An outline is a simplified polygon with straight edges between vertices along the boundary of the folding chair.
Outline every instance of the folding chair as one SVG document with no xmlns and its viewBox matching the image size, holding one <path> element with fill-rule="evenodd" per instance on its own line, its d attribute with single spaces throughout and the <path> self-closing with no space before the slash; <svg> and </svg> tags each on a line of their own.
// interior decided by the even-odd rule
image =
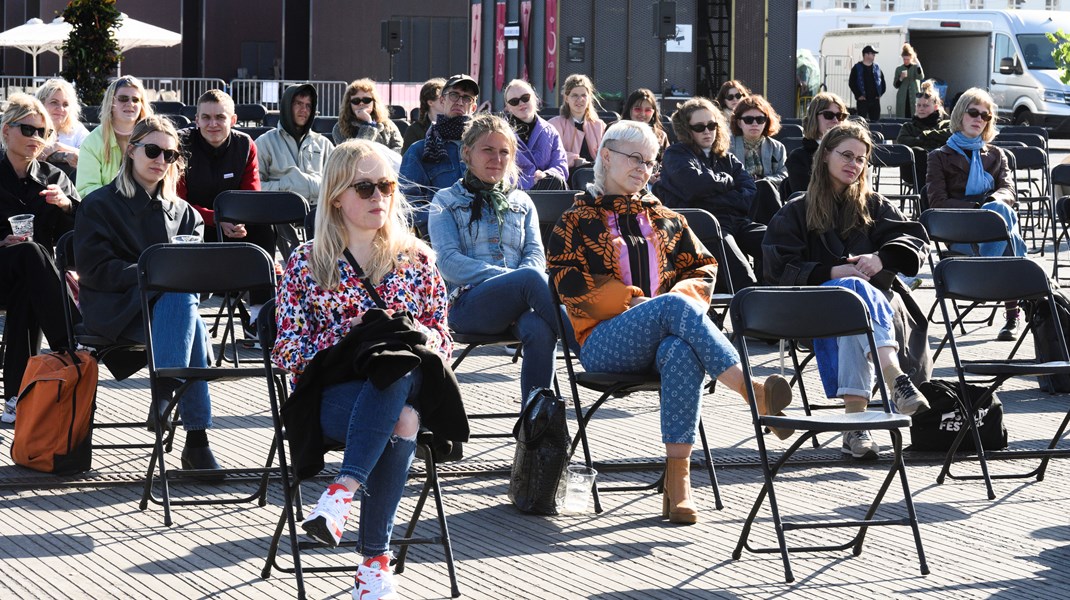
<svg viewBox="0 0 1070 600">
<path fill-rule="evenodd" d="M 1018 211 L 1020 218 L 1019 224 L 1023 234 L 1028 230 L 1033 243 L 1033 251 L 1040 250 L 1040 255 L 1044 255 L 1049 225 L 1054 229 L 1052 198 L 1052 188 L 1049 176 L 1048 154 L 1044 149 L 1033 147 L 1008 147 L 1001 150 L 1006 154 L 1013 155 L 1015 167 L 1013 178 L 1018 197 Z M 1041 231 L 1039 248 L 1037 244 L 1037 229 Z"/>
<path fill-rule="evenodd" d="M 1064 240 L 1070 245 L 1070 202 L 1070 195 L 1065 195 L 1055 200 L 1053 215 L 1054 219 L 1053 228 L 1054 245 L 1053 254 L 1053 267 L 1052 278 L 1058 280 L 1059 262 L 1059 253 L 1061 245 Z M 1070 164 L 1060 164 L 1053 168 L 1050 176 L 1052 187 L 1052 198 L 1056 196 L 1055 186 L 1063 186 L 1070 189 Z"/>
<path fill-rule="evenodd" d="M 309 211 L 309 204 L 301 195 L 287 191 L 268 191 L 228 190 L 220 193 L 214 200 L 214 207 L 217 233 L 217 239 L 221 241 L 225 240 L 222 223 L 237 223 L 268 226 L 285 225 L 302 226 Z M 220 352 L 215 366 L 220 366 L 224 360 L 239 365 L 237 328 L 232 320 L 228 320 L 220 342 Z M 215 336 L 224 312 L 233 305 L 237 307 L 243 323 L 249 322 L 248 315 L 239 297 L 229 296 L 224 297 L 211 331 Z M 227 358 L 225 350 L 228 338 L 231 344 L 233 359 Z"/>
<path fill-rule="evenodd" d="M 575 190 L 563 190 L 559 191 L 529 191 L 528 195 L 532 199 L 537 211 L 544 248 L 546 248 L 551 233 L 558 220 L 563 213 L 574 205 L 575 198 L 581 193 Z"/>
<path fill-rule="evenodd" d="M 1021 142 L 1029 146 L 1042 149 L 1047 153 L 1048 147 L 1048 140 L 1046 136 L 1032 131 L 1007 131 L 1006 127 L 997 134 L 993 141 L 1000 141 Z"/>
<path fill-rule="evenodd" d="M 1037 481 L 1042 481 L 1050 457 L 1070 457 L 1070 448 L 1056 448 L 1070 420 L 1069 410 L 1046 449 L 1033 450 L 990 451 L 983 448 L 976 423 L 980 418 L 978 409 L 1004 382 L 1013 377 L 1032 377 L 1044 375 L 1070 375 L 1070 360 L 1053 293 L 1046 276 L 1038 264 L 1024 257 L 994 258 L 952 258 L 939 263 L 934 272 L 935 291 L 945 319 L 949 324 L 947 300 L 1002 302 L 1013 300 L 1029 300 L 1048 303 L 1064 360 L 1044 362 L 1037 360 L 1013 359 L 1014 349 L 1006 360 L 966 360 L 961 357 L 953 326 L 946 326 L 960 388 L 959 401 L 967 426 L 960 430 L 947 454 L 936 483 L 940 484 L 948 477 L 955 479 L 984 479 L 989 500 L 995 498 L 991 479 L 1018 479 L 1036 477 Z M 953 475 L 950 470 L 957 450 L 966 435 L 972 435 L 977 451 L 982 475 Z M 988 460 L 1042 458 L 1040 464 L 1030 472 L 990 475 L 988 468 Z M 966 390 L 966 375 L 985 378 L 990 382 L 984 394 L 973 404 L 962 400 L 970 397 Z M 1019 344 L 1031 327 L 1030 323 L 1021 334 Z"/>
<path fill-rule="evenodd" d="M 275 312 L 275 300 L 270 300 L 262 309 L 263 319 L 257 319 L 258 335 L 263 351 L 264 371 L 270 373 L 268 386 L 284 495 L 284 504 L 271 541 L 261 577 L 267 580 L 273 569 L 295 575 L 299 600 L 305 598 L 304 573 L 343 572 L 354 572 L 358 565 L 306 567 L 302 565 L 301 551 L 329 547 L 323 543 L 300 540 L 296 525 L 297 519 L 303 518 L 300 485 L 287 460 L 286 437 L 280 411 L 288 396 L 287 371 L 274 367 L 271 361 L 271 351 L 277 335 Z M 404 570 L 408 547 L 413 544 L 439 544 L 443 549 L 453 599 L 460 596 L 454 565 L 452 549 L 432 447 L 433 433 L 425 428 L 418 433 L 417 443 L 423 450 L 425 476 L 422 489 L 403 538 L 392 538 L 392 543 L 402 548 L 395 561 L 395 572 L 401 574 Z M 420 538 L 412 537 L 428 496 L 433 493 L 439 529 L 438 535 Z M 284 531 L 288 531 L 292 566 L 279 564 L 278 553 Z M 343 541 L 339 547 L 356 547 L 356 541 Z M 341 449 L 336 444 L 324 451 Z"/>
<path fill-rule="evenodd" d="M 881 176 L 885 169 L 899 168 L 898 177 L 894 178 L 891 183 L 898 186 L 898 193 L 881 193 L 884 197 L 891 201 L 898 201 L 900 210 L 905 213 L 912 219 L 917 219 L 921 212 L 920 207 L 920 187 L 917 177 L 914 152 L 910 146 L 896 144 L 875 145 L 870 160 L 870 164 L 874 171 L 872 179 L 874 184 L 873 189 L 878 192 L 881 182 Z"/>
<path fill-rule="evenodd" d="M 582 192 L 586 191 L 587 185 L 593 183 L 594 179 L 594 171 L 592 167 L 583 167 L 574 171 L 570 175 L 571 189 Z"/>
<path fill-rule="evenodd" d="M 777 140 L 783 142 L 783 138 L 802 138 L 804 135 L 804 131 L 801 124 L 789 123 L 784 123 L 782 120 L 780 129 L 776 136 L 772 136 Z"/>
<path fill-rule="evenodd" d="M 715 216 L 703 209 L 693 208 L 680 208 L 674 210 L 686 218 L 689 227 L 699 240 L 717 240 L 720 246 L 721 256 L 725 256 L 726 251 L 722 232 L 718 221 Z M 730 272 L 727 268 L 719 268 L 718 277 L 723 276 L 729 293 L 711 294 L 711 301 L 710 316 L 723 330 L 724 320 L 728 307 L 735 292 Z"/>
<path fill-rule="evenodd" d="M 570 456 L 575 454 L 576 447 L 582 443 L 585 465 L 589 468 L 595 468 L 588 441 L 587 428 L 596 411 L 609 399 L 615 397 L 624 397 L 637 392 L 660 392 L 661 378 L 656 372 L 634 374 L 584 371 L 578 372 L 573 363 L 573 358 L 569 344 L 562 344 L 577 423 L 577 430 L 570 447 Z M 664 469 L 656 482 L 646 485 L 600 486 L 596 479 L 592 489 L 595 512 L 602 513 L 599 492 L 617 492 L 654 490 L 658 493 L 664 492 Z M 716 510 L 724 509 L 701 415 L 698 428 L 703 455 L 715 497 Z M 579 387 L 600 393 L 599 398 L 585 412 L 582 407 L 579 394 Z M 560 331 L 565 331 L 561 301 L 552 282 L 551 289 L 555 303 L 560 308 L 556 311 Z"/>
<path fill-rule="evenodd" d="M 752 417 L 756 433 L 765 482 L 744 524 L 733 558 L 739 559 L 744 549 L 757 553 L 780 553 L 783 562 L 786 582 L 794 581 L 788 553 L 852 549 L 855 556 L 860 555 L 868 527 L 896 525 L 911 526 L 922 574 L 928 574 L 918 523 L 909 488 L 902 452 L 902 428 L 910 427 L 910 417 L 893 413 L 880 369 L 868 311 L 861 299 L 850 290 L 834 287 L 752 288 L 739 291 L 733 300 L 730 311 L 742 362 Z M 745 340 L 746 336 L 763 338 L 806 339 L 847 336 L 859 334 L 867 336 L 881 400 L 881 410 L 846 414 L 790 416 L 765 416 L 758 413 L 753 384 L 751 361 Z M 894 454 L 889 470 L 863 518 L 831 521 L 789 521 L 782 518 L 774 490 L 773 480 L 792 455 L 811 437 L 820 432 L 847 432 L 861 430 L 885 430 L 891 435 Z M 855 537 L 841 544 L 789 547 L 784 536 L 788 531 L 844 527 L 858 527 Z M 778 542 L 777 547 L 755 547 L 750 544 L 750 531 L 767 495 Z M 775 463 L 771 464 L 761 431 L 768 426 L 794 429 L 802 433 Z M 876 512 L 897 474 L 902 486 L 906 511 L 906 518 L 876 519 Z"/>
<path fill-rule="evenodd" d="M 275 273 L 272 259 L 259 247 L 245 243 L 205 243 L 201 244 L 157 244 L 145 250 L 138 260 L 138 275 L 146 343 L 150 387 L 153 400 L 166 406 L 163 415 L 155 419 L 155 444 L 146 474 L 145 486 L 139 509 L 144 510 L 150 501 L 164 507 L 164 525 L 171 526 L 170 505 L 235 504 L 258 500 L 260 506 L 266 505 L 268 475 L 276 471 L 272 466 L 276 446 L 272 444 L 264 467 L 215 470 L 167 469 L 163 440 L 172 438 L 174 427 L 168 435 L 162 422 L 176 407 L 180 398 L 195 382 L 215 382 L 257 378 L 264 378 L 270 374 L 261 366 L 226 368 L 160 368 L 155 365 L 153 329 L 158 295 L 166 293 L 197 294 L 208 292 L 219 294 L 235 294 L 253 289 L 275 289 Z M 205 499 L 171 499 L 169 485 L 171 480 L 183 477 L 225 476 L 232 473 L 254 473 L 262 475 L 257 490 L 246 496 Z M 172 394 L 167 383 L 181 382 Z M 160 483 L 160 496 L 154 493 L 155 483 Z M 235 317 L 232 305 L 228 317 Z"/>
<path fill-rule="evenodd" d="M 267 114 L 267 108 L 261 104 L 236 104 L 234 110 L 239 124 L 245 127 L 259 127 L 263 122 Z"/>
</svg>

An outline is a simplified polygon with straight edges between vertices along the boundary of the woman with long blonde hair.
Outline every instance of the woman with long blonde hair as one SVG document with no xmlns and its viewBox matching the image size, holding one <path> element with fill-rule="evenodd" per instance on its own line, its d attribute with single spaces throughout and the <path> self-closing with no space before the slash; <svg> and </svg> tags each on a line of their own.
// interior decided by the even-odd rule
<svg viewBox="0 0 1070 600">
<path fill-rule="evenodd" d="M 607 125 L 598 116 L 596 109 L 598 105 L 597 92 L 590 78 L 582 74 L 573 74 L 566 78 L 562 86 L 562 101 L 559 115 L 550 119 L 549 123 L 555 127 L 560 135 L 567 157 L 569 170 L 592 164 Z"/>
<path fill-rule="evenodd" d="M 76 180 L 77 189 L 83 197 L 112 181 L 118 172 L 127 148 L 134 126 L 143 119 L 154 114 L 148 102 L 144 86 L 136 77 L 124 76 L 111 82 L 103 97 L 99 113 L 101 122 L 85 139 L 80 149 Z"/>
<path fill-rule="evenodd" d="M 37 89 L 36 96 L 44 104 L 50 115 L 56 130 L 56 139 L 43 153 L 44 160 L 60 167 L 69 176 L 73 176 L 76 172 L 80 147 L 90 131 L 80 122 L 81 107 L 72 84 L 60 78 L 54 78 L 48 80 Z"/>
</svg>

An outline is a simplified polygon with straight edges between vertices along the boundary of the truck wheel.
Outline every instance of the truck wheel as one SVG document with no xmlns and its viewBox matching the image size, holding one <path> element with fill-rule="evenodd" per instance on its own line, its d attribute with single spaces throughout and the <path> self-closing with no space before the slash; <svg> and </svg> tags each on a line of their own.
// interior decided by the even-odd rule
<svg viewBox="0 0 1070 600">
<path fill-rule="evenodd" d="M 1015 125 L 1032 125 L 1037 124 L 1037 118 L 1027 109 L 1023 109 L 1014 115 L 1013 121 Z"/>
</svg>

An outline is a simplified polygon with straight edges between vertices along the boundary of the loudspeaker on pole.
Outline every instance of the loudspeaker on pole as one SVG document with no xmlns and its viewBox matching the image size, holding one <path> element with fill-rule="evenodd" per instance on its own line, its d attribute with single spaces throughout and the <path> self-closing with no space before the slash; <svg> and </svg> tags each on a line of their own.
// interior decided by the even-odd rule
<svg viewBox="0 0 1070 600">
<path fill-rule="evenodd" d="M 401 32 L 402 24 L 401 20 L 392 19 L 381 22 L 381 49 L 391 54 L 396 54 L 403 48 L 403 41 L 401 37 Z"/>
<path fill-rule="evenodd" d="M 653 6 L 653 36 L 662 39 L 669 39 L 676 37 L 676 2 L 672 1 L 658 1 Z"/>
</svg>

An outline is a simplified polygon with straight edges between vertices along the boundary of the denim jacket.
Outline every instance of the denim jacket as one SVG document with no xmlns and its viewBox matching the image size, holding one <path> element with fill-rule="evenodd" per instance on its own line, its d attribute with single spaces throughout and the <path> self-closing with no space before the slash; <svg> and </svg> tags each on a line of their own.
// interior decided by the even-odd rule
<svg viewBox="0 0 1070 600">
<path fill-rule="evenodd" d="M 435 194 L 429 216 L 429 231 L 433 247 L 437 254 L 438 266 L 450 289 L 452 297 L 492 277 L 525 267 L 545 270 L 545 258 L 535 206 L 529 196 L 519 189 L 514 189 L 508 196 L 509 210 L 500 229 L 492 208 L 485 207 L 480 221 L 469 224 L 473 194 L 466 189 L 460 180 Z"/>
</svg>

